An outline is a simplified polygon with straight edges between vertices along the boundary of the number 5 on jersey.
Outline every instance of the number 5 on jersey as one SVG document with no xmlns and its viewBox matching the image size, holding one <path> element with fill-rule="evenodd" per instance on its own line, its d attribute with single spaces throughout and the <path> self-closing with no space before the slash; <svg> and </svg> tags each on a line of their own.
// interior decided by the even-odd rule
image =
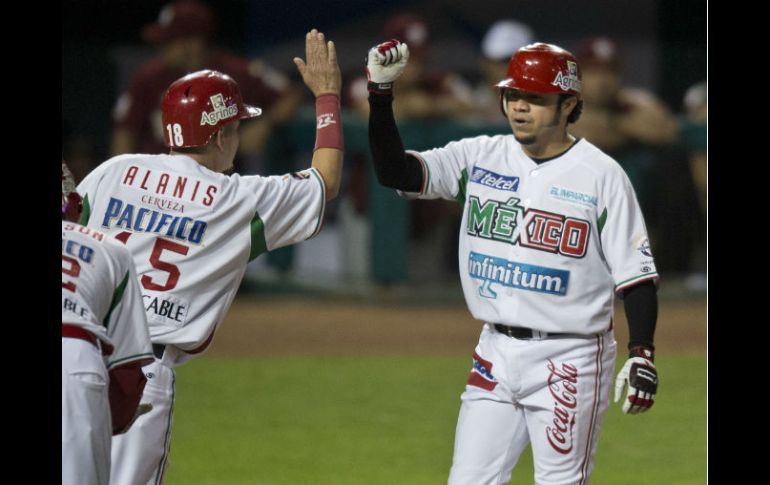
<svg viewBox="0 0 770 485">
<path fill-rule="evenodd" d="M 166 250 L 187 256 L 190 247 L 165 239 L 157 238 L 152 250 L 149 260 L 152 267 L 158 270 L 169 273 L 165 284 L 159 284 L 148 275 L 142 275 L 140 280 L 141 284 L 145 289 L 162 292 L 171 290 L 177 286 L 180 275 L 179 268 L 174 264 L 161 260 L 162 251 Z M 125 244 L 132 233 L 125 231 L 117 235 L 116 238 Z"/>
</svg>

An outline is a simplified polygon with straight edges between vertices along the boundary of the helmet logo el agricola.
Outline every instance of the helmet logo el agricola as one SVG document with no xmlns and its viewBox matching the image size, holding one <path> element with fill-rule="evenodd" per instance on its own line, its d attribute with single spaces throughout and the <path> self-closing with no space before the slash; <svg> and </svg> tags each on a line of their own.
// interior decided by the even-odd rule
<svg viewBox="0 0 770 485">
<path fill-rule="evenodd" d="M 225 106 L 223 94 L 219 93 L 210 97 L 211 103 L 214 109 L 212 112 L 208 113 L 205 111 L 202 112 L 200 125 L 202 126 L 208 124 L 213 126 L 217 124 L 220 120 L 224 120 L 236 116 L 238 112 L 238 108 L 236 104 L 229 106 Z"/>
<path fill-rule="evenodd" d="M 578 79 L 576 62 L 567 60 L 568 73 L 565 75 L 560 71 L 558 72 L 556 77 L 552 83 L 555 86 L 559 86 L 562 90 L 567 91 L 572 90 L 577 92 L 581 92 L 582 86 L 582 82 Z"/>
</svg>

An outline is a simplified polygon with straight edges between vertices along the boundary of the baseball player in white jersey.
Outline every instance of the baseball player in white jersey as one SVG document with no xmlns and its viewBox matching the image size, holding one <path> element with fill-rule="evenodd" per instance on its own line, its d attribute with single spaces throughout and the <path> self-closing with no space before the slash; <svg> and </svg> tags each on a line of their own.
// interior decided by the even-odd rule
<svg viewBox="0 0 770 485">
<path fill-rule="evenodd" d="M 522 450 L 531 443 L 537 485 L 585 484 L 589 482 L 604 411 L 608 406 L 616 348 L 612 327 L 614 294 L 622 295 L 630 329 L 630 358 L 616 380 L 616 401 L 627 382 L 628 386 L 623 413 L 646 411 L 653 403 L 658 378 L 653 362 L 653 336 L 657 316 L 656 271 L 643 220 L 633 189 L 621 166 L 586 140 L 569 135 L 567 125 L 580 117 L 580 69 L 572 54 L 552 44 L 534 43 L 519 49 L 510 59 L 507 78 L 496 85 L 501 88 L 501 108 L 514 134 L 465 139 L 423 152 L 404 151 L 392 113 L 393 84 L 408 60 L 408 47 L 396 39 L 371 48 L 368 57 L 371 150 L 379 181 L 408 197 L 456 199 L 464 207 L 460 230 L 459 265 L 464 295 L 473 317 L 484 322 L 458 417 L 450 484 L 498 484 L 507 482 Z"/>
<path fill-rule="evenodd" d="M 146 379 L 140 368 L 153 360 L 145 315 L 132 258 L 127 249 L 103 233 L 84 227 L 76 222 L 80 214 L 81 200 L 70 172 L 62 160 L 62 484 L 83 485 L 109 483 L 111 438 L 114 433 L 124 432 L 135 418 Z"/>
<path fill-rule="evenodd" d="M 172 83 L 162 101 L 164 139 L 171 152 L 167 155 L 120 155 L 104 162 L 85 178 L 78 188 L 84 196 L 84 218 L 88 226 L 109 234 L 124 242 L 134 256 L 156 360 L 144 369 L 148 381 L 142 401 L 153 405 L 153 410 L 138 420 L 129 432 L 113 441 L 113 485 L 161 483 L 167 461 L 175 392 L 174 368 L 207 348 L 235 295 L 249 261 L 267 251 L 311 238 L 321 230 L 326 202 L 337 195 L 341 178 L 343 141 L 339 102 L 341 78 L 334 43 L 324 41 L 324 35 L 314 29 L 306 35 L 306 61 L 294 59 L 305 82 L 316 97 L 317 125 L 316 142 L 311 169 L 275 177 L 227 175 L 220 173 L 230 169 L 239 143 L 239 120 L 259 116 L 261 109 L 244 104 L 237 83 L 225 74 L 210 70 L 192 73 Z"/>
</svg>

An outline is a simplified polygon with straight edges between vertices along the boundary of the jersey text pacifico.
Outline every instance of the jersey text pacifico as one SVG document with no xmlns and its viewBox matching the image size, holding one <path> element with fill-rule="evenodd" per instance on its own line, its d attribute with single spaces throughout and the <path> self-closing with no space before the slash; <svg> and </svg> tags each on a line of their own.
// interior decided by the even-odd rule
<svg viewBox="0 0 770 485">
<path fill-rule="evenodd" d="M 137 208 L 133 204 L 125 203 L 119 199 L 111 196 L 101 224 L 105 228 L 116 227 L 135 232 L 157 233 L 172 238 L 200 245 L 207 227 L 207 222 L 200 220 L 196 220 L 189 217 L 178 216 L 142 207 Z"/>
</svg>

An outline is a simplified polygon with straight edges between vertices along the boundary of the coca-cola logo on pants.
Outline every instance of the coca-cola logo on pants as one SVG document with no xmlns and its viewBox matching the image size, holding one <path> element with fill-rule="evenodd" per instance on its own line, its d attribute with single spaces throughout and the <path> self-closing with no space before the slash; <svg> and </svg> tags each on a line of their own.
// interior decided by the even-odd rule
<svg viewBox="0 0 770 485">
<path fill-rule="evenodd" d="M 547 367 L 549 371 L 547 382 L 549 391 L 554 399 L 553 418 L 553 426 L 546 427 L 546 435 L 549 443 L 554 450 L 561 454 L 568 454 L 573 448 L 573 429 L 576 423 L 577 391 L 578 372 L 576 367 L 568 363 L 563 363 L 560 369 L 548 358 Z"/>
</svg>

